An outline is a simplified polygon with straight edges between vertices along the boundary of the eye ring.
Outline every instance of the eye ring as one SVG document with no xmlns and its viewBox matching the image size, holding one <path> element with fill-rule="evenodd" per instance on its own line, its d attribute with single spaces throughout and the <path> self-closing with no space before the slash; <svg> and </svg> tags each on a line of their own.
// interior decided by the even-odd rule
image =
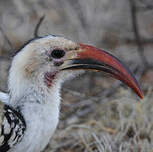
<svg viewBox="0 0 153 152">
<path fill-rule="evenodd" d="M 56 59 L 60 59 L 60 58 L 64 57 L 65 53 L 65 51 L 61 49 L 54 49 L 51 53 L 51 57 Z"/>
</svg>

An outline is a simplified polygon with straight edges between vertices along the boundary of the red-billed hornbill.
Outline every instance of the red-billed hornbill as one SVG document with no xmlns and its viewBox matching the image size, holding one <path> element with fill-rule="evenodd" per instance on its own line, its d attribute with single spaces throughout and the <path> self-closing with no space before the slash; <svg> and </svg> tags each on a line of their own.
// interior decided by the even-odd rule
<svg viewBox="0 0 153 152">
<path fill-rule="evenodd" d="M 76 76 L 86 70 L 90 69 L 107 72 L 117 79 L 119 79 L 131 88 L 142 98 L 143 98 L 142 92 L 134 76 L 124 64 L 118 59 L 109 53 L 92 46 L 80 43 L 76 43 L 59 36 L 48 35 L 50 36 L 41 37 L 32 40 L 25 44 L 21 49 L 14 57 L 10 68 L 8 84 L 9 92 L 8 96 L 2 93 L 1 94 L 1 99 L 8 100 L 7 102 L 0 102 L 0 152 L 39 152 L 43 150 L 48 143 L 56 128 L 59 120 L 60 102 L 60 90 L 62 82 Z"/>
</svg>

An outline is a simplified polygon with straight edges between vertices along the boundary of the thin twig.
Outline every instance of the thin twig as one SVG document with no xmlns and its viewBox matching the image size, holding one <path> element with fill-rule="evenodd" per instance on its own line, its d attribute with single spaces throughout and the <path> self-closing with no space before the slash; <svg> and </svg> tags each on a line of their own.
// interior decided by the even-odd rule
<svg viewBox="0 0 153 152">
<path fill-rule="evenodd" d="M 142 45 L 153 44 L 153 39 L 151 37 L 150 39 L 148 38 L 149 39 L 145 38 L 141 38 L 141 41 Z M 135 44 L 136 42 L 136 40 L 135 39 L 125 38 L 122 40 L 122 42 L 127 44 L 127 43 L 131 44 Z"/>
<path fill-rule="evenodd" d="M 148 11 L 152 11 L 153 10 L 153 6 L 146 6 L 144 7 L 137 7 L 137 11 L 142 11 L 140 12 L 144 11 L 144 12 Z"/>
<path fill-rule="evenodd" d="M 64 90 L 62 91 L 67 92 L 73 95 L 74 96 L 80 97 L 83 98 L 87 96 L 84 94 L 84 93 L 76 91 L 71 89 L 65 88 L 62 89 Z"/>
<path fill-rule="evenodd" d="M 2 60 L 6 61 L 10 60 L 10 57 L 6 56 L 0 56 L 0 60 Z"/>
<path fill-rule="evenodd" d="M 153 9 L 153 3 L 151 4 L 152 3 L 147 3 L 147 1 L 145 0 L 138 0 L 143 4 L 144 4 L 146 8 L 151 9 Z"/>
<path fill-rule="evenodd" d="M 45 15 L 43 15 L 38 22 L 35 28 L 34 32 L 34 36 L 35 38 L 39 37 L 39 29 L 45 17 Z"/>
<path fill-rule="evenodd" d="M 138 48 L 138 52 L 140 56 L 142 62 L 147 69 L 149 66 L 149 64 L 144 54 L 144 48 L 141 42 L 141 40 L 139 28 L 137 14 L 137 10 L 136 5 L 134 0 L 129 0 L 130 3 L 131 15 L 132 26 L 136 42 Z"/>
<path fill-rule="evenodd" d="M 7 35 L 1 26 L 0 25 L 0 30 L 3 35 L 4 39 L 6 40 L 12 51 L 13 49 L 14 51 L 14 48 L 12 44 Z"/>
</svg>

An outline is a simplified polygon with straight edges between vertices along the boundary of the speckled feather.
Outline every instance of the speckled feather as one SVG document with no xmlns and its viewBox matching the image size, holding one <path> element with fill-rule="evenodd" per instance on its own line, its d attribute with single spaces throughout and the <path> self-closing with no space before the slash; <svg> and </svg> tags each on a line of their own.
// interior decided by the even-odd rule
<svg viewBox="0 0 153 152">
<path fill-rule="evenodd" d="M 6 105 L 0 101 L 0 152 L 6 152 L 19 142 L 20 142 L 24 134 L 25 128 L 26 130 L 26 125 L 24 119 L 21 114 L 12 108 L 10 106 Z"/>
</svg>

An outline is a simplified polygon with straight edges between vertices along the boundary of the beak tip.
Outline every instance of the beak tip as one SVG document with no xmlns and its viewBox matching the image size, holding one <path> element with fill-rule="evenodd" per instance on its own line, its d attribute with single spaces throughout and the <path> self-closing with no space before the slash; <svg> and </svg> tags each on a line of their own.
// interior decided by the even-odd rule
<svg viewBox="0 0 153 152">
<path fill-rule="evenodd" d="M 135 90 L 136 94 L 141 98 L 139 99 L 144 99 L 144 96 L 142 90 L 140 88 L 137 90 Z"/>
<path fill-rule="evenodd" d="M 142 93 L 138 96 L 142 99 L 144 99 L 144 95 Z"/>
</svg>

